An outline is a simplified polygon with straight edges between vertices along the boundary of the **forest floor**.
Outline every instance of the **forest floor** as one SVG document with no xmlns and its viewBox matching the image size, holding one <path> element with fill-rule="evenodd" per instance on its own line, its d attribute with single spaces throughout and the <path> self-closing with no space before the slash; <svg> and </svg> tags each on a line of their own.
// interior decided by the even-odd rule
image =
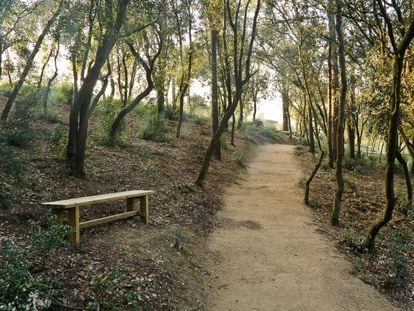
<svg viewBox="0 0 414 311">
<path fill-rule="evenodd" d="M 333 242 L 320 233 L 309 210 L 302 204 L 302 192 L 298 185 L 302 172 L 301 165 L 294 155 L 294 147 L 290 145 L 267 144 L 258 148 L 257 153 L 249 163 L 247 172 L 239 182 L 226 188 L 224 195 L 224 205 L 217 215 L 218 229 L 214 231 L 208 242 L 209 248 L 215 255 L 215 261 L 210 263 L 212 274 L 207 279 L 209 310 L 384 310 L 397 310 L 394 306 L 378 293 L 376 289 L 351 274 L 352 266 L 336 249 Z"/>
<path fill-rule="evenodd" d="M 210 126 L 197 124 L 190 120 L 185 122 L 180 140 L 172 137 L 168 142 L 160 143 L 139 139 L 132 133 L 124 147 L 111 147 L 98 144 L 93 138 L 89 139 L 86 164 L 87 176 L 81 179 L 68 176 L 61 158 L 66 143 L 54 137 L 66 129 L 67 112 L 65 106 L 58 119 L 51 123 L 40 119 L 30 123 L 33 139 L 28 146 L 10 148 L 14 149 L 13 157 L 5 158 L 17 168 L 24 167 L 25 177 L 15 182 L 10 208 L 0 211 L 0 242 L 11 240 L 14 245 L 22 245 L 22 251 L 34 243 L 33 230 L 40 227 L 47 229 L 51 214 L 49 210 L 41 206 L 41 202 L 136 189 L 149 189 L 157 191 L 150 199 L 150 225 L 144 225 L 136 218 L 82 231 L 80 247 L 65 247 L 50 251 L 37 253 L 30 264 L 31 277 L 53 280 L 62 286 L 63 294 L 57 301 L 61 310 L 96 310 L 98 302 L 100 310 L 124 310 L 123 304 L 130 300 L 138 300 L 143 310 L 199 310 L 205 307 L 205 293 L 199 280 L 209 273 L 204 264 L 210 254 L 206 248 L 206 238 L 214 227 L 214 215 L 221 207 L 223 185 L 236 182 L 245 162 L 252 143 L 262 143 L 264 138 L 253 131 L 249 137 L 236 136 L 236 147 L 223 140 L 223 162 L 213 161 L 203 189 L 194 185 L 211 133 Z M 93 219 L 124 210 L 124 202 L 99 206 L 81 209 L 81 220 Z M 7 163 L 1 163 L 0 176 L 0 186 L 9 188 L 8 184 L 15 179 L 6 175 L 2 169 Z M 169 125 L 173 134 L 175 124 L 172 120 Z M 93 119 L 90 127 L 97 128 Z M 280 141 L 288 141 L 282 134 Z"/>
<path fill-rule="evenodd" d="M 407 207 L 405 200 L 406 193 L 403 175 L 400 169 L 396 177 L 395 187 L 398 203 L 391 222 L 380 231 L 376 240 L 376 247 L 375 252 L 371 254 L 355 250 L 353 246 L 361 243 L 368 229 L 381 214 L 385 203 L 384 183 L 385 169 L 384 164 L 380 163 L 378 157 L 372 157 L 368 160 L 368 155 L 364 155 L 364 159 L 351 161 L 346 159 L 344 173 L 345 187 L 340 216 L 340 225 L 336 227 L 331 226 L 329 222 L 329 216 L 333 201 L 336 187 L 335 170 L 329 169 L 326 163 L 326 159 L 312 182 L 310 194 L 310 211 L 314 217 L 315 222 L 319 228 L 319 232 L 326 236 L 351 263 L 351 272 L 364 282 L 376 288 L 402 310 L 414 310 L 414 211 L 412 207 Z M 315 165 L 316 159 L 303 148 L 297 148 L 296 154 L 305 173 L 299 184 L 303 187 L 305 178 L 309 176 Z"/>
</svg>

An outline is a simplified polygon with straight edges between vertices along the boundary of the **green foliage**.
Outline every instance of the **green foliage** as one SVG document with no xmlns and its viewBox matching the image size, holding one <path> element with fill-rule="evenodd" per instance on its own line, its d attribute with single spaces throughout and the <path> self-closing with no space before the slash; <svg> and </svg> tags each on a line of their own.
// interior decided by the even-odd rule
<svg viewBox="0 0 414 311">
<path fill-rule="evenodd" d="M 5 239 L 1 241 L 0 248 L 1 252 L 0 259 L 2 263 L 0 266 L 0 310 L 39 310 L 48 309 L 51 305 L 53 299 L 61 296 L 61 285 L 50 280 L 39 277 L 35 277 L 30 274 L 29 267 L 29 260 L 30 254 L 27 248 L 11 239 Z"/>
<path fill-rule="evenodd" d="M 175 111 L 174 110 L 172 106 L 166 106 L 164 109 L 163 114 L 164 118 L 170 120 L 178 119 L 177 118 L 177 112 Z"/>
<path fill-rule="evenodd" d="M 240 166 L 244 168 L 246 167 L 247 160 L 244 152 L 236 150 L 233 154 L 232 157 L 233 161 L 239 165 Z"/>
<path fill-rule="evenodd" d="M 410 247 L 409 238 L 406 233 L 396 230 L 392 234 L 391 239 L 389 245 L 389 261 L 387 267 L 388 271 L 388 275 L 386 281 L 386 285 L 393 287 L 400 287 L 405 286 L 408 280 L 409 274 L 409 265 L 407 256 L 404 252 Z"/>
<path fill-rule="evenodd" d="M 138 127 L 138 131 L 139 137 L 145 140 L 149 140 L 157 142 L 165 142 L 170 140 L 170 134 L 169 129 L 165 123 L 165 121 L 162 116 L 158 115 L 159 114 L 150 110 L 149 109 L 139 121 Z"/>
<path fill-rule="evenodd" d="M 59 223 L 56 217 L 52 217 L 49 221 L 49 225 L 45 228 L 41 228 L 38 224 L 33 224 L 30 233 L 32 237 L 32 246 L 34 250 L 43 254 L 48 252 L 54 249 L 60 248 L 67 245 L 67 241 L 66 237 L 70 232 L 70 227 Z"/>
<path fill-rule="evenodd" d="M 11 196 L 8 192 L 4 191 L 3 187 L 0 187 L 0 210 L 6 210 L 10 208 L 11 206 Z"/>
<path fill-rule="evenodd" d="M 198 125 L 203 126 L 209 124 L 210 120 L 209 118 L 202 115 L 200 115 L 196 113 L 191 113 L 186 115 L 186 119 L 187 119 L 193 122 Z"/>
<path fill-rule="evenodd" d="M 350 246 L 354 246 L 359 245 L 360 241 L 361 243 L 361 238 L 354 229 L 350 228 L 349 228 L 344 231 L 343 238 L 346 244 Z"/>
<path fill-rule="evenodd" d="M 35 116 L 40 94 L 37 89 L 30 85 L 21 88 L 21 92 L 16 100 L 15 108 L 7 122 L 2 127 L 2 133 L 0 136 L 0 140 L 7 145 L 19 147 L 28 147 L 33 138 L 34 132 L 31 128 L 31 124 Z"/>
<path fill-rule="evenodd" d="M 51 150 L 53 158 L 57 159 L 58 160 L 64 160 L 66 156 L 66 150 L 68 142 L 68 129 L 64 126 L 58 125 L 60 126 L 55 127 L 50 133 L 48 139 L 51 144 Z"/>
<path fill-rule="evenodd" d="M 54 88 L 53 97 L 53 101 L 59 103 L 70 104 L 73 98 L 74 91 L 73 86 L 72 84 L 65 82 L 63 82 L 59 84 Z"/>
<path fill-rule="evenodd" d="M 44 256 L 51 250 L 65 245 L 64 238 L 68 231 L 67 226 L 58 225 L 56 220 L 52 218 L 52 222 L 47 229 L 32 229 L 33 237 L 33 243 L 28 247 L 10 238 L 2 239 L 0 243 L 0 310 L 41 310 L 50 308 L 53 300 L 61 296 L 61 284 L 45 278 L 32 276 L 30 272 L 31 262 L 39 256 Z"/>
<path fill-rule="evenodd" d="M 275 123 L 271 122 L 264 122 L 260 120 L 256 120 L 256 122 L 244 122 L 240 130 L 240 131 L 243 137 L 250 139 L 259 136 L 259 138 L 272 140 L 275 141 L 280 141 L 281 137 L 280 136 L 276 130 L 275 125 Z"/>
<path fill-rule="evenodd" d="M 100 100 L 97 109 L 96 108 L 93 114 L 93 117 L 98 124 L 98 129 L 94 133 L 92 138 L 99 143 L 106 145 L 108 137 L 112 123 L 118 114 L 123 104 L 120 100 L 111 98 L 105 98 L 107 99 Z M 117 142 L 122 143 L 126 138 L 126 132 L 125 119 L 121 124 L 118 131 L 117 136 Z"/>
<path fill-rule="evenodd" d="M 87 306 L 86 310 L 140 310 L 141 300 L 139 289 L 143 282 L 137 279 L 133 280 L 127 279 L 122 266 L 117 266 L 109 272 L 105 272 L 97 275 L 90 278 L 91 294 L 92 301 Z"/>
<path fill-rule="evenodd" d="M 2 172 L 6 175 L 15 179 L 18 181 L 22 181 L 27 170 L 27 164 L 25 160 L 21 158 L 13 148 L 3 144 L 2 145 L 0 141 L 0 172 Z"/>
<path fill-rule="evenodd" d="M 149 160 L 148 160 L 145 166 L 145 174 L 148 176 L 155 176 L 157 174 L 158 170 L 156 166 L 153 161 Z"/>
<path fill-rule="evenodd" d="M 205 100 L 202 96 L 198 95 L 192 95 L 190 99 L 190 114 L 196 114 L 201 115 L 199 114 L 204 114 L 208 113 L 209 109 L 208 105 L 206 104 Z"/>
<path fill-rule="evenodd" d="M 143 159 L 148 159 L 150 155 L 150 151 L 148 147 L 144 146 L 140 146 L 139 150 L 138 151 L 139 156 Z"/>
<path fill-rule="evenodd" d="M 377 164 L 376 160 L 372 160 L 368 158 L 363 157 L 359 159 L 354 159 L 347 157 L 344 160 L 344 167 L 349 170 L 352 171 L 357 174 L 364 174 L 373 169 Z"/>
<path fill-rule="evenodd" d="M 2 84 L 4 83 L 0 84 L 0 95 L 4 96 L 5 97 L 11 96 L 10 95 L 12 91 L 12 86 L 11 88 L 9 84 Z"/>
</svg>

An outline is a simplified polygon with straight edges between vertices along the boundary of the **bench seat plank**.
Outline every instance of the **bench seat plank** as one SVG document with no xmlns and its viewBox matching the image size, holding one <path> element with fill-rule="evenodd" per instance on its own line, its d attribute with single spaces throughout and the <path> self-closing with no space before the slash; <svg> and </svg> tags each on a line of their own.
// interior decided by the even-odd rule
<svg viewBox="0 0 414 311">
<path fill-rule="evenodd" d="M 79 223 L 79 228 L 82 229 L 94 226 L 100 225 L 114 221 L 129 218 L 139 214 L 139 210 L 134 210 L 136 211 L 131 211 L 118 214 L 105 217 L 97 219 L 87 221 Z"/>
<path fill-rule="evenodd" d="M 85 197 L 71 199 L 56 201 L 52 202 L 42 203 L 42 205 L 50 206 L 51 207 L 61 209 L 69 209 L 78 206 L 78 207 L 88 205 L 103 203 L 125 199 L 134 198 L 150 195 L 155 193 L 155 191 L 149 190 L 134 190 L 130 191 L 98 195 Z"/>
</svg>

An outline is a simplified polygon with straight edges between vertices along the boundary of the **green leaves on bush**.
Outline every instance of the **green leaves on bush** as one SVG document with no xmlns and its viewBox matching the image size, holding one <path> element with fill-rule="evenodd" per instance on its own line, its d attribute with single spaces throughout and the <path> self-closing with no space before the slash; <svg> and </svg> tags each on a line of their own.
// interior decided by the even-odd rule
<svg viewBox="0 0 414 311">
<path fill-rule="evenodd" d="M 30 272 L 30 267 L 34 257 L 37 259 L 41 256 L 46 256 L 51 250 L 65 245 L 65 237 L 68 231 L 67 226 L 60 225 L 54 217 L 47 229 L 32 228 L 33 240 L 31 245 L 27 246 L 11 238 L 5 238 L 0 241 L 0 310 L 41 310 L 50 308 L 54 299 L 56 299 L 61 296 L 62 285 L 49 279 L 38 276 L 33 276 Z"/>
<path fill-rule="evenodd" d="M 158 114 L 148 110 L 140 120 L 138 125 L 138 129 L 139 137 L 145 140 L 149 140 L 157 142 L 165 142 L 170 140 L 170 136 L 169 129 L 165 123 L 165 121 L 162 116 L 158 115 Z"/>
<path fill-rule="evenodd" d="M 143 282 L 137 279 L 133 280 L 129 280 L 126 276 L 122 266 L 117 266 L 109 272 L 105 272 L 94 276 L 90 278 L 90 283 L 92 294 L 92 301 L 87 306 L 87 310 L 112 310 L 116 311 L 129 310 L 140 310 L 141 301 L 140 292 L 140 287 Z"/>
<path fill-rule="evenodd" d="M 68 129 L 64 126 L 60 126 L 60 125 L 56 127 L 55 127 L 49 135 L 48 139 L 52 145 L 52 150 L 51 150 L 53 158 L 57 159 L 58 160 L 64 160 L 66 155 L 66 149 L 68 142 Z"/>
<path fill-rule="evenodd" d="M 388 268 L 388 276 L 386 280 L 386 285 L 394 287 L 405 286 L 408 280 L 409 272 L 409 266 L 408 259 L 406 254 L 406 250 L 410 247 L 412 247 L 409 242 L 409 237 L 401 231 L 395 230 L 392 234 L 391 239 L 389 245 L 389 260 L 387 268 Z"/>
</svg>

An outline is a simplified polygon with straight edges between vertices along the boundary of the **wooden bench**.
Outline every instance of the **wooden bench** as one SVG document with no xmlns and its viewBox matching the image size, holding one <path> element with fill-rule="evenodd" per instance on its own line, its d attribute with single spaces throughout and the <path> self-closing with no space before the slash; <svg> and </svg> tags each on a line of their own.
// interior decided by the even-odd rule
<svg viewBox="0 0 414 311">
<path fill-rule="evenodd" d="M 63 223 L 65 210 L 69 212 L 69 224 L 71 228 L 71 232 L 69 237 L 71 242 L 75 244 L 80 243 L 80 229 L 82 229 L 122 219 L 124 219 L 139 215 L 144 223 L 148 225 L 149 215 L 149 195 L 154 194 L 154 191 L 146 190 L 133 190 L 122 192 L 97 195 L 64 200 L 51 202 L 42 203 L 42 205 L 48 206 L 52 208 L 52 212 L 56 214 L 60 223 Z M 112 201 L 126 200 L 126 212 L 102 218 L 81 222 L 79 221 L 80 217 L 80 207 L 103 203 L 114 202 Z M 140 210 L 134 210 L 134 204 L 135 199 L 140 199 Z"/>
</svg>

